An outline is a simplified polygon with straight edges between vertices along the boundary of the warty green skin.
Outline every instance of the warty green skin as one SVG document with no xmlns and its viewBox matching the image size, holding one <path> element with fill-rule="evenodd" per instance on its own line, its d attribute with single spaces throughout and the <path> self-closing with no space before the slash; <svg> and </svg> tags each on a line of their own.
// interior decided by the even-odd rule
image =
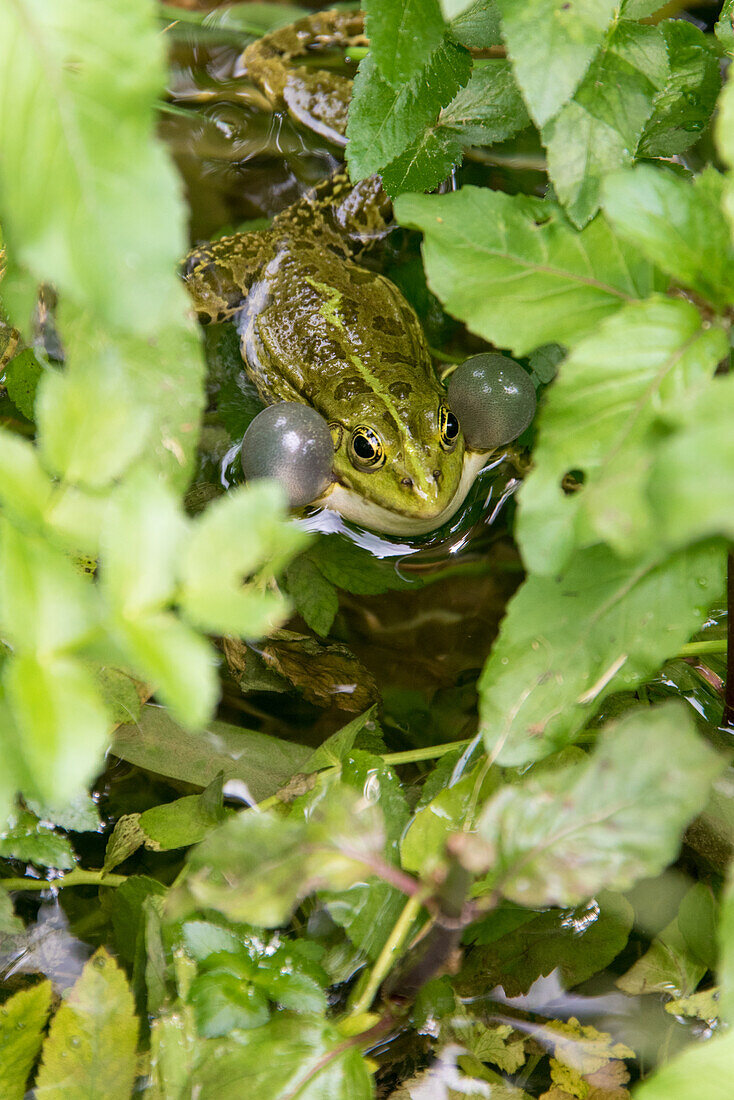
<svg viewBox="0 0 734 1100">
<path fill-rule="evenodd" d="M 363 251 L 386 234 L 391 208 L 376 176 L 352 185 L 344 175 L 325 181 L 277 217 L 269 230 L 229 237 L 192 251 L 184 266 L 184 279 L 202 322 L 232 320 L 237 326 L 244 365 L 265 404 L 294 400 L 312 406 L 328 421 L 334 441 L 333 481 L 314 504 L 323 505 L 373 529 L 396 534 L 417 534 L 432 530 L 455 513 L 487 456 L 466 451 L 462 434 L 452 441 L 440 438 L 439 410 L 446 407 L 446 392 L 436 377 L 418 316 L 393 283 L 356 262 Z M 382 440 L 385 463 L 374 470 L 359 469 L 348 445 L 357 426 L 369 427 Z M 257 80 L 262 68 L 270 92 L 279 63 L 267 37 L 249 48 L 248 75 Z M 300 41 L 298 26 L 313 27 L 312 18 L 283 31 L 286 42 Z"/>
</svg>

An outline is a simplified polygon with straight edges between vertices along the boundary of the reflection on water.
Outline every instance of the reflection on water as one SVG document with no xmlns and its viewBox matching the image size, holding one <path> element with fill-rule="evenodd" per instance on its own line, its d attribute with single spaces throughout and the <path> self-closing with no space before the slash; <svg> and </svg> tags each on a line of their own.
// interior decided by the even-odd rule
<svg viewBox="0 0 734 1100">
<path fill-rule="evenodd" d="M 81 974 L 84 965 L 92 953 L 92 949 L 69 932 L 69 922 L 57 897 L 50 897 L 41 904 L 34 922 L 29 923 L 22 933 L 0 935 L 0 981 L 11 989 L 20 974 L 41 974 L 52 981 L 55 990 L 59 993 L 71 986 Z"/>
</svg>

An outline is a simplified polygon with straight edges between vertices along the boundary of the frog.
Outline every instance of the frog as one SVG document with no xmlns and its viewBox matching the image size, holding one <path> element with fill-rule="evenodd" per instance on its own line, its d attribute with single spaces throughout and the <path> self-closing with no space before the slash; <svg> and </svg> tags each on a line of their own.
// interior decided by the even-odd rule
<svg viewBox="0 0 734 1100">
<path fill-rule="evenodd" d="M 268 229 L 230 235 L 191 250 L 181 272 L 199 320 L 204 324 L 231 322 L 236 326 L 244 368 L 264 405 L 305 404 L 326 421 L 334 454 L 326 483 L 309 504 L 338 512 L 346 520 L 385 534 L 411 536 L 432 532 L 454 516 L 493 449 L 470 447 L 437 373 L 417 314 L 395 283 L 364 263 L 365 255 L 392 230 L 391 203 L 377 175 L 354 182 L 340 170 L 276 215 Z M 314 49 L 337 45 L 347 48 L 365 43 L 362 13 L 320 12 L 265 36 L 247 47 L 237 68 L 264 93 L 275 109 L 287 109 L 296 119 L 338 144 L 344 144 L 351 81 L 340 75 L 293 64 Z"/>
</svg>

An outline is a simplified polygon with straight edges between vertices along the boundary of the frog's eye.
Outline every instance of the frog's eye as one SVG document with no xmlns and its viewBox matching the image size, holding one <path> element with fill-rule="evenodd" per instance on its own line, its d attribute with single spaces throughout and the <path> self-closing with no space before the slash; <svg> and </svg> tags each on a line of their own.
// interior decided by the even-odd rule
<svg viewBox="0 0 734 1100">
<path fill-rule="evenodd" d="M 246 430 L 241 449 L 241 464 L 247 481 L 264 477 L 277 479 L 283 485 L 292 507 L 301 507 L 317 499 L 331 481 L 334 448 L 331 433 L 325 420 L 317 411 L 305 405 L 293 402 L 283 402 L 264 408 L 252 421 Z"/>
<path fill-rule="evenodd" d="M 451 451 L 455 448 L 460 432 L 459 422 L 455 414 L 446 405 L 442 404 L 439 408 L 438 413 L 438 420 L 439 434 L 442 448 L 446 451 Z"/>
<path fill-rule="evenodd" d="M 532 420 L 536 407 L 535 389 L 529 374 L 515 361 L 498 353 L 482 353 L 468 359 L 455 370 L 448 383 L 448 397 L 451 407 L 461 421 L 465 440 L 469 448 L 478 451 L 489 451 L 506 444 L 518 437 Z"/>
<path fill-rule="evenodd" d="M 367 473 L 379 468 L 384 464 L 386 456 L 381 439 L 372 428 L 360 425 L 353 430 L 349 443 L 348 451 L 350 460 L 357 469 Z"/>
</svg>

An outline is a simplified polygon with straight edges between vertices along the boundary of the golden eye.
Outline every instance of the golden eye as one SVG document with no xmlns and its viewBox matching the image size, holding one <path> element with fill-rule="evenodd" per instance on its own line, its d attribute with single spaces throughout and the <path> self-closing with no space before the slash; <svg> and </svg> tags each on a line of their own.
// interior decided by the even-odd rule
<svg viewBox="0 0 734 1100">
<path fill-rule="evenodd" d="M 356 468 L 364 472 L 374 471 L 383 465 L 386 457 L 381 439 L 373 429 L 363 425 L 359 425 L 353 431 L 349 443 L 349 456 L 352 463 Z"/>
<path fill-rule="evenodd" d="M 452 411 L 447 406 L 442 404 L 439 408 L 438 413 L 438 421 L 439 433 L 441 444 L 444 450 L 449 451 L 453 450 L 456 445 L 460 431 L 458 419 Z"/>
</svg>

